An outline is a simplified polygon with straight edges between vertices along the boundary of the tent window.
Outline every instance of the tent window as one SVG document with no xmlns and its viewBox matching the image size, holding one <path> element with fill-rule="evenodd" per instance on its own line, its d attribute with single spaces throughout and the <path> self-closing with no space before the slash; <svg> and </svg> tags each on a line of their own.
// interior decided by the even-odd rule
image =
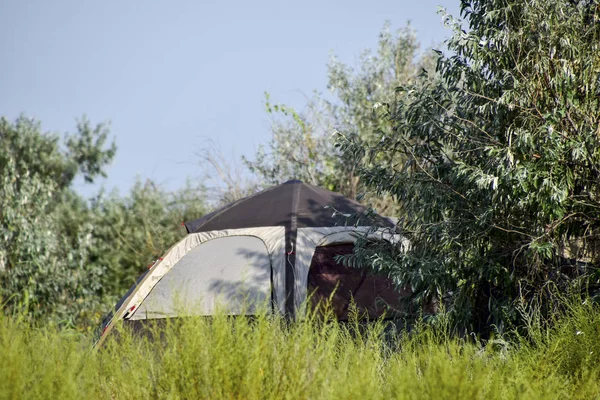
<svg viewBox="0 0 600 400">
<path fill-rule="evenodd" d="M 233 236 L 211 240 L 201 244 L 188 253 L 178 262 L 171 269 L 155 286 L 131 318 L 135 320 L 171 317 L 183 315 L 211 315 L 220 310 L 227 314 L 234 315 L 255 313 L 259 307 L 267 306 L 271 296 L 271 268 L 269 254 L 262 240 L 252 236 Z"/>
<path fill-rule="evenodd" d="M 308 292 L 311 296 L 310 301 L 313 307 L 320 303 L 326 303 L 333 293 L 331 305 L 336 316 L 340 320 L 348 320 L 348 310 L 352 300 L 357 307 L 361 317 L 375 318 L 380 317 L 388 309 L 387 316 L 395 310 L 399 310 L 399 299 L 400 295 L 395 289 L 392 282 L 389 278 L 368 273 L 363 269 L 346 267 L 335 262 L 335 255 L 349 254 L 353 252 L 354 244 L 342 244 L 323 247 L 317 247 L 313 256 L 308 277 Z"/>
</svg>

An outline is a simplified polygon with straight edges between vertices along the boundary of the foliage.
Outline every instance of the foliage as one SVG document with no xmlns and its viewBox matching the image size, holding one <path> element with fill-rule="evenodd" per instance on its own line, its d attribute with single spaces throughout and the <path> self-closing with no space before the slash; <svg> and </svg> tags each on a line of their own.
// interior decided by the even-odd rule
<svg viewBox="0 0 600 400">
<path fill-rule="evenodd" d="M 252 173 L 258 176 L 263 186 L 270 186 L 280 184 L 287 180 L 297 179 L 310 184 L 317 185 L 323 184 L 325 179 L 333 174 L 334 161 L 335 155 L 332 144 L 325 132 L 329 128 L 326 116 L 322 115 L 322 105 L 318 105 L 318 98 L 308 105 L 309 110 L 300 115 L 294 108 L 279 104 L 273 104 L 269 94 L 265 92 L 265 106 L 267 113 L 274 117 L 271 127 L 272 138 L 269 144 L 269 154 L 262 145 L 255 156 L 254 162 L 244 158 L 244 162 Z M 276 118 L 283 115 L 284 119 Z"/>
<path fill-rule="evenodd" d="M 197 218 L 205 212 L 206 201 L 202 189 L 190 185 L 175 193 L 166 192 L 150 182 L 137 182 L 127 196 L 99 194 L 90 200 L 83 199 L 70 186 L 78 176 L 91 183 L 97 175 L 104 175 L 103 169 L 116 153 L 115 144 L 106 145 L 109 130 L 102 124 L 93 128 L 85 118 L 77 125 L 77 133 L 66 137 L 63 147 L 57 134 L 42 133 L 40 123 L 21 117 L 14 123 L 0 119 L 0 297 L 4 311 L 10 313 L 25 311 L 36 320 L 47 320 L 86 327 L 98 323 L 102 316 L 128 288 L 151 261 L 159 257 L 186 232 L 180 225 L 183 220 Z"/>
<path fill-rule="evenodd" d="M 138 180 L 126 196 L 119 196 L 116 192 L 108 195 L 102 192 L 87 202 L 76 196 L 61 205 L 60 212 L 61 229 L 71 237 L 76 237 L 89 229 L 89 242 L 86 260 L 88 264 L 97 266 L 100 273 L 94 276 L 87 286 L 94 286 L 94 296 L 102 300 L 103 308 L 94 310 L 93 320 L 98 321 L 103 313 L 117 301 L 154 260 L 160 257 L 174 244 L 185 235 L 185 228 L 181 226 L 181 222 L 197 218 L 206 212 L 206 204 L 203 189 L 190 184 L 175 192 L 165 191 L 151 181 L 142 182 Z M 77 248 L 77 243 L 71 243 L 72 248 Z"/>
<path fill-rule="evenodd" d="M 39 123 L 21 116 L 13 124 L 4 118 L 0 119 L 0 235 L 0 295 L 9 309 L 20 305 L 36 316 L 55 313 L 63 317 L 67 307 L 79 311 L 83 306 L 75 300 L 87 298 L 93 308 L 97 300 L 87 297 L 90 293 L 85 284 L 91 275 L 98 273 L 97 267 L 86 263 L 89 232 L 83 230 L 73 237 L 61 236 L 56 206 L 78 174 L 82 175 L 86 181 L 92 182 L 97 175 L 104 175 L 103 168 L 113 157 L 116 149 L 114 145 L 105 146 L 108 133 L 103 124 L 93 128 L 87 120 L 82 120 L 77 127 L 77 134 L 66 138 L 65 147 L 60 147 L 58 135 L 42 132 Z M 76 244 L 78 248 L 71 248 L 71 243 Z"/>
<path fill-rule="evenodd" d="M 354 323 L 342 324 L 334 321 L 324 324 L 314 320 L 288 325 L 277 317 L 260 314 L 253 320 L 216 315 L 213 319 L 199 318 L 172 321 L 162 330 L 159 343 L 122 330 L 118 340 L 112 339 L 97 351 L 91 351 L 89 337 L 66 330 L 58 331 L 51 327 L 34 328 L 21 318 L 0 316 L 0 398 L 23 399 L 59 398 L 63 399 L 104 398 L 285 399 L 319 398 L 414 399 L 466 398 L 471 399 L 539 399 L 592 398 L 600 392 L 600 368 L 594 355 L 600 348 L 597 322 L 600 315 L 597 305 L 579 303 L 568 307 L 570 311 L 557 318 L 556 328 L 542 330 L 539 341 L 533 337 L 510 342 L 497 339 L 486 344 L 447 338 L 443 328 L 425 326 L 395 341 L 387 340 L 381 323 L 361 328 Z"/>
<path fill-rule="evenodd" d="M 390 103 L 394 96 L 394 87 L 415 80 L 420 69 L 432 67 L 431 57 L 423 56 L 417 60 L 419 47 L 414 31 L 408 26 L 393 34 L 387 23 L 380 34 L 376 55 L 368 50 L 361 55 L 359 70 L 354 70 L 333 56 L 328 65 L 328 86 L 335 99 L 329 100 L 318 94 L 308 101 L 303 112 L 298 112 L 294 108 L 272 102 L 267 93 L 265 103 L 267 112 L 273 117 L 271 128 L 272 139 L 266 149 L 261 147 L 252 161 L 245 158 L 246 164 L 264 186 L 274 185 L 290 179 L 299 179 L 305 182 L 340 192 L 354 199 L 363 187 L 348 157 L 334 148 L 332 137 L 333 131 L 354 132 L 366 143 L 373 144 L 378 131 L 389 131 L 390 124 L 377 116 L 374 106 L 381 103 Z M 390 199 L 380 199 L 374 196 L 367 196 L 366 201 L 371 202 L 382 212 L 390 211 L 386 207 L 391 205 Z"/>
<path fill-rule="evenodd" d="M 469 30 L 463 30 L 459 22 L 447 16 L 448 23 L 454 30 L 447 57 L 440 52 L 436 70 L 442 79 L 397 88 L 397 98 L 385 108 L 384 116 L 393 124 L 392 133 L 380 130 L 376 146 L 364 141 L 359 135 L 340 137 L 339 143 L 344 153 L 358 160 L 360 176 L 369 189 L 396 197 L 402 206 L 398 226 L 411 241 L 411 249 L 404 254 L 391 254 L 385 250 L 359 252 L 359 256 L 373 261 L 374 267 L 394 276 L 400 282 L 411 284 L 417 303 L 436 297 L 445 300 L 459 328 L 483 332 L 521 321 L 516 306 L 521 302 L 540 301 L 546 315 L 554 309 L 555 293 L 568 291 L 580 285 L 597 283 L 600 194 L 600 3 L 596 1 L 530 1 L 462 0 L 461 11 Z M 405 159 L 403 163 L 381 162 Z"/>
</svg>

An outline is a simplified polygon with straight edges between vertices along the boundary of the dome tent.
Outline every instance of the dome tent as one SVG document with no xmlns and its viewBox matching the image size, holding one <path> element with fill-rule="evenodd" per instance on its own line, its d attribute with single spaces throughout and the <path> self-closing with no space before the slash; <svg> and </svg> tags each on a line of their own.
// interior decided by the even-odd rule
<svg viewBox="0 0 600 400">
<path fill-rule="evenodd" d="M 321 298 L 326 298 L 335 290 L 340 291 L 340 301 L 347 304 L 350 298 L 363 299 L 370 314 L 378 314 L 375 298 L 383 296 L 386 301 L 395 303 L 397 297 L 390 280 L 380 277 L 367 277 L 366 272 L 336 264 L 333 258 L 336 254 L 345 254 L 351 251 L 357 234 L 368 234 L 376 238 L 398 238 L 390 233 L 394 226 L 390 221 L 377 215 L 366 215 L 367 209 L 358 203 L 336 193 L 298 181 L 288 181 L 225 206 L 196 220 L 185 223 L 188 235 L 176 244 L 145 273 L 120 301 L 103 325 L 103 338 L 118 320 L 136 322 L 180 316 L 181 306 L 193 306 L 195 315 L 212 315 L 221 307 L 230 315 L 252 315 L 260 307 L 270 303 L 273 311 L 293 317 L 300 312 L 310 290 L 314 289 Z M 341 305 L 340 316 L 345 312 Z"/>
</svg>

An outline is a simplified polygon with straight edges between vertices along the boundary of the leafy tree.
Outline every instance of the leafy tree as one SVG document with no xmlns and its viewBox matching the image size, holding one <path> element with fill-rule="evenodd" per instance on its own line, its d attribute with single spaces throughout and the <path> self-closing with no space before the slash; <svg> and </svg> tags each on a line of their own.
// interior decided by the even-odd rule
<svg viewBox="0 0 600 400">
<path fill-rule="evenodd" d="M 85 118 L 77 125 L 78 133 L 67 137 L 65 147 L 60 146 L 58 134 L 42 133 L 39 123 L 21 116 L 14 124 L 4 118 L 0 120 L 0 294 L 8 310 L 17 306 L 23 307 L 35 317 L 47 314 L 65 315 L 65 306 L 74 299 L 85 297 L 88 292 L 84 283 L 97 267 L 86 265 L 88 232 L 83 231 L 70 238 L 60 234 L 59 223 L 56 212 L 57 205 L 78 173 L 91 183 L 97 175 L 104 175 L 103 167 L 113 158 L 116 149 L 114 144 L 105 147 L 108 132 L 103 124 L 93 128 Z M 79 249 L 72 249 L 69 243 L 77 243 Z M 76 303 L 71 308 L 78 308 Z"/>
<path fill-rule="evenodd" d="M 357 158 L 361 178 L 370 190 L 396 197 L 402 206 L 398 227 L 411 239 L 411 249 L 405 253 L 361 250 L 356 255 L 372 262 L 373 266 L 412 286 L 416 303 L 444 297 L 458 327 L 486 332 L 494 324 L 498 330 L 520 320 L 516 305 L 536 300 L 548 313 L 553 307 L 556 290 L 564 292 L 583 282 L 596 283 L 600 227 L 600 5 L 597 0 L 516 1 L 509 0 L 461 0 L 461 13 L 468 28 L 446 15 L 453 32 L 447 57 L 440 52 L 436 69 L 442 79 L 397 88 L 397 98 L 384 108 L 384 117 L 394 125 L 391 132 L 381 130 L 376 137 L 377 145 L 365 141 L 359 135 L 340 137 L 339 143 L 345 154 Z M 393 159 L 406 159 L 404 163 L 381 163 Z"/>
<path fill-rule="evenodd" d="M 40 123 L 21 117 L 14 123 L 0 118 L 0 295 L 4 312 L 24 311 L 34 318 L 87 327 L 94 326 L 151 262 L 159 257 L 185 233 L 181 221 L 199 217 L 207 210 L 204 189 L 190 185 L 176 192 L 165 191 L 150 181 L 136 183 L 126 196 L 101 192 L 90 200 L 82 198 L 70 186 L 78 176 L 91 183 L 97 175 L 104 175 L 103 169 L 116 153 L 115 144 L 107 145 L 108 129 L 102 124 L 92 127 L 85 118 L 77 125 L 77 133 L 66 137 L 62 147 L 58 135 L 42 132 Z"/>
<path fill-rule="evenodd" d="M 383 131 L 389 132 L 391 125 L 388 121 L 379 118 L 374 106 L 381 103 L 390 103 L 394 97 L 394 87 L 417 79 L 420 68 L 433 68 L 432 57 L 425 56 L 418 59 L 418 43 L 414 32 L 409 26 L 393 34 L 387 23 L 379 36 L 379 42 L 376 55 L 368 50 L 362 54 L 360 68 L 356 71 L 333 57 L 328 66 L 328 86 L 335 99 L 329 100 L 317 94 L 309 100 L 304 112 L 299 112 L 291 107 L 273 103 L 266 93 L 266 111 L 273 116 L 271 128 L 272 138 L 267 148 L 261 147 L 253 160 L 245 159 L 246 166 L 256 175 L 263 186 L 269 186 L 291 179 L 299 179 L 340 192 L 354 199 L 363 187 L 352 163 L 345 154 L 335 149 L 332 135 L 335 130 L 356 133 L 365 143 L 374 144 L 377 139 L 377 133 Z M 389 212 L 390 200 L 367 195 L 365 201 L 370 202 L 381 212 Z"/>
</svg>

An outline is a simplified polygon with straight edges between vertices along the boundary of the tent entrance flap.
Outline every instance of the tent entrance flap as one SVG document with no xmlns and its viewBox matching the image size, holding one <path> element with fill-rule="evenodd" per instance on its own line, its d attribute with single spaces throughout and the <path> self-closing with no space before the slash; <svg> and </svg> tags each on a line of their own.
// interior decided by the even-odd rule
<svg viewBox="0 0 600 400">
<path fill-rule="evenodd" d="M 328 303 L 335 316 L 339 320 L 348 320 L 351 303 L 355 305 L 359 318 L 377 318 L 385 315 L 390 316 L 401 310 L 399 301 L 401 294 L 395 288 L 390 278 L 370 273 L 365 269 L 361 268 L 346 267 L 336 262 L 335 257 L 339 255 L 353 254 L 354 244 L 347 243 L 316 248 L 313 256 L 308 275 L 308 282 L 307 289 L 310 296 L 309 305 L 314 308 Z"/>
</svg>

